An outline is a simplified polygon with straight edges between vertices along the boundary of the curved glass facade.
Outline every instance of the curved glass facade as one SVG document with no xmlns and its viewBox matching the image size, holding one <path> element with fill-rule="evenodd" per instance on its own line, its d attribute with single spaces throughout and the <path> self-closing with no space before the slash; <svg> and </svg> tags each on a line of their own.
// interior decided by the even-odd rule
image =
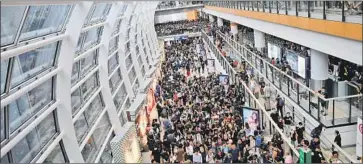
<svg viewBox="0 0 363 164">
<path fill-rule="evenodd" d="M 40 162 L 59 163 L 70 162 L 75 163 L 90 162 L 111 163 L 112 157 L 109 142 L 112 136 L 121 133 L 122 126 L 127 122 L 124 111 L 130 104 L 137 94 L 139 88 L 146 79 L 146 73 L 153 67 L 152 63 L 156 63 L 160 52 L 154 27 L 154 14 L 158 2 L 109 1 L 105 2 L 78 1 L 70 4 L 65 2 L 41 1 L 36 4 L 16 3 L 9 2 L 1 5 L 1 154 L 1 163 L 27 163 Z"/>
</svg>

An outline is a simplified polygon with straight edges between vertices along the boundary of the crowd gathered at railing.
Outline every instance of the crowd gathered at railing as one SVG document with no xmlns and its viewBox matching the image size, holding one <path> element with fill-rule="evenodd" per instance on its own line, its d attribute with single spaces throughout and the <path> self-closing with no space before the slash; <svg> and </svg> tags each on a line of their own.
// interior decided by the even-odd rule
<svg viewBox="0 0 363 164">
<path fill-rule="evenodd" d="M 283 98 L 278 95 L 274 99 L 275 104 L 272 108 L 271 115 L 270 115 L 274 122 L 279 125 L 281 129 L 284 129 L 284 132 L 292 139 L 290 140 L 298 149 L 305 146 L 305 150 L 311 151 L 313 155 L 311 163 L 323 163 L 327 162 L 332 163 L 336 163 L 343 162 L 339 158 L 339 153 L 336 151 L 334 151 L 334 147 L 329 146 L 328 150 L 333 150 L 330 158 L 326 158 L 327 154 L 323 154 L 322 151 L 321 142 L 320 138 L 323 127 L 323 125 L 320 125 L 311 131 L 310 136 L 305 134 L 305 129 L 302 122 L 292 122 L 294 121 L 288 117 L 292 117 L 289 112 L 285 113 L 283 111 L 284 105 L 285 107 L 285 102 Z M 265 98 L 271 97 L 270 91 L 264 89 L 266 85 L 264 81 L 259 81 L 259 79 L 254 76 L 254 72 L 253 68 L 248 65 L 244 62 L 240 63 L 238 67 L 233 60 L 230 63 L 231 66 L 236 66 L 236 70 L 244 80 L 247 85 L 248 83 L 250 88 L 257 98 L 259 94 Z M 225 49 L 224 47 L 227 43 L 217 36 L 215 42 L 219 48 L 222 53 Z M 338 146 L 341 146 L 341 139 L 339 131 L 336 131 L 336 135 L 334 141 Z M 274 108 L 278 110 L 274 110 Z M 311 141 L 308 140 L 311 139 Z"/>
<path fill-rule="evenodd" d="M 199 19 L 200 20 L 195 20 L 189 21 L 191 20 L 185 20 L 170 22 L 166 23 L 158 24 L 155 25 L 155 29 L 158 36 L 174 35 L 187 33 L 191 33 L 200 31 L 201 28 L 206 26 L 208 23 L 208 21 L 207 20 Z"/>
<path fill-rule="evenodd" d="M 203 1 L 163 1 L 158 5 L 157 9 L 166 9 L 178 7 L 190 6 L 192 5 L 203 4 Z"/>
</svg>

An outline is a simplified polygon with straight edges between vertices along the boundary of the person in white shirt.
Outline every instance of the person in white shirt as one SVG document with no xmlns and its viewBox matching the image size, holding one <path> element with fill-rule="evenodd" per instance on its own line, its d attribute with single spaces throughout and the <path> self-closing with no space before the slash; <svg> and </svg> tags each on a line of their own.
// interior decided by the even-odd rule
<svg viewBox="0 0 363 164">
<path fill-rule="evenodd" d="M 188 159 L 192 161 L 193 157 L 194 150 L 193 143 L 194 142 L 189 142 L 187 147 L 186 148 L 186 153 L 188 157 Z"/>
<path fill-rule="evenodd" d="M 199 150 L 197 150 L 193 155 L 193 163 L 202 163 L 203 161 L 202 160 L 202 156 L 199 152 Z"/>
</svg>

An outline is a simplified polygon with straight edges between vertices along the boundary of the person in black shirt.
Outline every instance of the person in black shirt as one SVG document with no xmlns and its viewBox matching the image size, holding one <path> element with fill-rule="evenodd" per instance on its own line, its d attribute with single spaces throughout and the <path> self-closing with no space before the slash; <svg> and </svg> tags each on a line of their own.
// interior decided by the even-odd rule
<svg viewBox="0 0 363 164">
<path fill-rule="evenodd" d="M 161 155 L 161 153 L 159 148 L 155 147 L 154 148 L 152 151 L 152 154 L 150 154 L 154 157 L 151 159 L 155 160 L 156 163 L 160 163 L 161 159 L 160 161 Z"/>
<path fill-rule="evenodd" d="M 300 144 L 304 137 L 303 136 L 304 130 L 305 132 L 305 128 L 302 123 L 303 122 L 299 122 L 297 128 L 296 126 L 296 131 L 298 140 L 298 144 Z"/>
<path fill-rule="evenodd" d="M 334 143 L 338 145 L 340 148 L 341 146 L 341 138 L 340 134 L 338 130 L 335 131 L 336 135 L 334 141 Z M 334 149 L 334 144 L 332 147 L 333 151 Z"/>
<path fill-rule="evenodd" d="M 272 111 L 270 115 L 270 116 L 274 121 L 277 125 L 279 121 L 279 116 L 277 112 L 278 111 Z"/>
<path fill-rule="evenodd" d="M 285 100 L 281 97 L 280 96 L 279 94 L 276 99 L 276 107 L 279 112 L 280 112 L 281 118 L 285 117 L 283 115 L 283 108 L 285 104 Z"/>
<path fill-rule="evenodd" d="M 311 161 L 313 163 L 324 163 L 325 159 L 320 149 L 318 148 L 314 149 L 316 150 L 311 150 L 313 151 Z"/>
<path fill-rule="evenodd" d="M 283 118 L 284 126 L 284 131 L 287 136 L 290 136 L 290 129 L 292 122 L 293 118 L 290 116 L 290 112 L 287 112 L 285 117 Z"/>
</svg>

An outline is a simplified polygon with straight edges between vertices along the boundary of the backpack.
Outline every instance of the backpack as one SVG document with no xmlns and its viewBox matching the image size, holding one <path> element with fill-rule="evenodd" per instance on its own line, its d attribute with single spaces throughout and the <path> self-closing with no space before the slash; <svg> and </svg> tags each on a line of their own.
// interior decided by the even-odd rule
<svg viewBox="0 0 363 164">
<path fill-rule="evenodd" d="M 311 132 L 310 136 L 314 138 L 315 137 L 319 137 L 321 132 L 318 132 L 320 131 L 316 128 L 314 128 Z"/>
<path fill-rule="evenodd" d="M 284 101 L 281 97 L 278 102 L 279 107 L 280 106 L 284 106 Z"/>
<path fill-rule="evenodd" d="M 259 134 L 257 137 L 256 135 L 256 139 L 255 143 L 257 147 L 260 147 L 262 143 L 262 138 Z"/>
</svg>

